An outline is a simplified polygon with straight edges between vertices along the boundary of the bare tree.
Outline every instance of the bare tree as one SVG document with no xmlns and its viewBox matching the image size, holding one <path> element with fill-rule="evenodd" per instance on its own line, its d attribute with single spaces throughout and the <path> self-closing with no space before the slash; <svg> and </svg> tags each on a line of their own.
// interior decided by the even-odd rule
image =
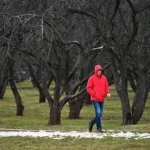
<svg viewBox="0 0 150 150">
<path fill-rule="evenodd" d="M 137 123 L 142 116 L 148 90 L 144 90 L 149 88 L 146 83 L 149 79 L 148 74 L 149 74 L 149 70 L 148 66 L 143 68 L 143 64 L 139 62 L 146 57 L 140 53 L 135 53 L 141 58 L 137 62 L 130 58 L 133 51 L 132 47 L 134 44 L 138 34 L 139 30 L 141 30 L 143 25 L 142 22 L 139 18 L 145 17 L 144 13 L 148 14 L 147 12 L 149 7 L 148 2 L 142 3 L 141 1 L 137 2 L 133 2 L 129 0 L 119 1 L 121 0 L 103 1 L 99 2 L 95 0 L 96 1 L 91 1 L 85 4 L 83 2 L 82 4 L 87 7 L 82 7 L 78 8 L 75 6 L 69 6 L 68 10 L 73 14 L 79 14 L 88 18 L 91 18 L 95 26 L 94 26 L 96 30 L 95 35 L 98 35 L 96 39 L 100 41 L 102 45 L 104 45 L 103 51 L 107 53 L 107 56 L 111 63 L 111 69 L 113 73 L 114 81 L 119 96 L 121 101 L 122 107 L 122 112 L 123 124 Z M 127 85 L 129 77 L 128 71 L 134 75 L 131 81 L 130 77 L 130 82 L 137 79 L 137 83 L 136 87 L 137 89 L 132 108 L 132 113 L 131 111 L 129 99 L 128 94 Z M 147 22 L 143 22 L 148 25 L 148 17 Z M 130 68 L 135 68 L 131 72 Z M 146 28 L 143 28 L 143 31 L 146 31 Z M 133 65 L 135 64 L 137 65 L 138 62 L 138 67 Z M 135 57 L 133 54 L 131 58 Z M 134 76 L 137 75 L 137 78 Z M 145 75 L 145 71 L 147 72 Z"/>
<path fill-rule="evenodd" d="M 3 51 L 3 60 L 0 67 L 2 71 L 0 75 L 0 92 L 3 88 L 10 68 L 10 61 L 15 58 L 15 62 L 17 62 L 17 56 L 26 61 L 31 76 L 42 97 L 46 98 L 50 107 L 50 115 L 48 123 L 50 125 L 61 124 L 61 110 L 66 103 L 70 102 L 70 107 L 75 106 L 73 99 L 76 99 L 75 103 L 82 97 L 85 92 L 85 86 L 88 75 L 80 79 L 79 76 L 84 63 L 90 64 L 89 68 L 93 68 L 98 53 L 103 53 L 108 63 L 111 62 L 110 68 L 113 75 L 114 82 L 122 105 L 122 112 L 123 124 L 137 123 L 142 116 L 144 107 L 146 101 L 149 88 L 149 60 L 144 61 L 147 56 L 149 56 L 149 29 L 148 23 L 149 19 L 149 9 L 148 0 L 144 2 L 140 1 L 123 0 L 123 1 L 118 0 L 102 1 L 95 0 L 89 1 L 81 1 L 81 2 L 72 0 L 62 1 L 50 1 L 46 0 L 37 2 L 38 1 L 23 1 L 19 2 L 14 0 L 12 1 L 3 1 L 3 5 L 0 13 L 2 22 L 0 25 L 2 34 L 1 39 L 1 51 Z M 127 86 L 129 80 L 136 93 L 133 102 L 132 109 L 130 105 Z M 49 93 L 48 84 L 49 79 L 53 79 L 55 87 L 54 88 L 54 94 Z M 35 74 L 34 68 L 36 63 L 38 64 L 39 74 Z M 75 114 L 77 117 L 84 103 L 80 103 L 78 114 Z M 88 72 L 90 75 L 91 69 Z"/>
</svg>

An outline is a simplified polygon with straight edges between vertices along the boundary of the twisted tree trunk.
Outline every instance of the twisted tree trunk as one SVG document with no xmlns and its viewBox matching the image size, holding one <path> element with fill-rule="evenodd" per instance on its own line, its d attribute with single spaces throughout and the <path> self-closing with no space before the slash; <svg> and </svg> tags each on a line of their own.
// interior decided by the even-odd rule
<svg viewBox="0 0 150 150">
<path fill-rule="evenodd" d="M 148 96 L 148 89 L 146 89 L 146 81 L 147 83 L 146 79 L 147 79 L 144 74 L 144 72 L 140 74 L 137 81 L 137 88 L 133 103 L 132 108 L 132 124 L 136 124 L 141 118 L 143 114 L 144 109 L 146 100 Z"/>
<path fill-rule="evenodd" d="M 23 114 L 24 106 L 22 104 L 21 97 L 18 91 L 14 81 L 11 77 L 11 74 L 9 80 L 9 81 L 13 94 L 15 98 L 17 108 L 16 113 L 17 116 L 22 116 Z"/>
<path fill-rule="evenodd" d="M 69 115 L 69 119 L 78 119 L 80 115 L 80 112 L 84 104 L 85 94 L 82 95 L 70 101 L 69 102 L 69 108 L 70 110 Z"/>
</svg>

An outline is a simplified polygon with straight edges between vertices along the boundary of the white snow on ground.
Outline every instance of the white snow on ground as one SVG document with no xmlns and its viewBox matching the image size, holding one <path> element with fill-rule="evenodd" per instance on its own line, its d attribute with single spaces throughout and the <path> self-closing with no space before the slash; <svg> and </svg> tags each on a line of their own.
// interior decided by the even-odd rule
<svg viewBox="0 0 150 150">
<path fill-rule="evenodd" d="M 108 131 L 104 131 L 104 133 L 99 133 L 93 132 L 91 133 L 87 132 L 83 132 L 73 131 L 69 132 L 53 131 L 46 131 L 42 130 L 38 131 L 39 130 L 35 131 L 13 130 L 9 129 L 11 130 L 0 130 L 0 138 L 3 137 L 18 137 L 16 136 L 23 137 L 47 137 L 55 139 L 61 139 L 66 137 L 83 138 L 95 138 L 99 139 L 107 137 L 111 137 L 118 138 L 122 137 L 127 139 L 131 138 L 138 139 L 150 138 L 150 133 L 140 133 L 124 132 L 122 131 L 118 132 L 110 130 Z"/>
</svg>

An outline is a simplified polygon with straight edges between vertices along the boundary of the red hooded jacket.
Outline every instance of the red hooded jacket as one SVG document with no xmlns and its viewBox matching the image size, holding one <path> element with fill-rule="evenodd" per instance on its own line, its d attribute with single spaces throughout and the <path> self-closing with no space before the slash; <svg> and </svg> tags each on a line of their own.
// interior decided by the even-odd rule
<svg viewBox="0 0 150 150">
<path fill-rule="evenodd" d="M 110 91 L 107 79 L 104 75 L 98 75 L 97 72 L 98 70 L 102 70 L 102 67 L 100 65 L 96 65 L 94 71 L 95 72 L 88 80 L 87 86 L 86 87 L 87 91 L 90 95 L 91 96 L 91 100 L 95 100 L 98 101 L 103 102 L 106 95 L 106 94 L 110 93 Z"/>
</svg>

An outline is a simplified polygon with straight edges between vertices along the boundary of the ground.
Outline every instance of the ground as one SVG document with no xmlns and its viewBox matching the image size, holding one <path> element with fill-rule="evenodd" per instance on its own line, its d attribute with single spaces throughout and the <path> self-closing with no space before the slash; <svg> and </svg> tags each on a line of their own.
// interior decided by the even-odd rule
<svg viewBox="0 0 150 150">
<path fill-rule="evenodd" d="M 39 137 L 47 137 L 55 139 L 60 139 L 64 138 L 68 136 L 76 138 L 101 138 L 110 137 L 119 138 L 117 137 L 131 138 L 137 139 L 150 138 L 150 133 L 135 133 L 129 132 L 117 131 L 111 130 L 102 132 L 104 133 L 90 132 L 84 132 L 72 131 L 68 132 L 54 131 L 36 130 L 22 130 L 18 129 L 14 130 L 15 129 L 10 129 L 4 130 L 6 129 L 0 129 L 0 137 L 9 137 L 13 136 L 13 137 L 17 136 L 26 137 L 24 136 Z"/>
</svg>

